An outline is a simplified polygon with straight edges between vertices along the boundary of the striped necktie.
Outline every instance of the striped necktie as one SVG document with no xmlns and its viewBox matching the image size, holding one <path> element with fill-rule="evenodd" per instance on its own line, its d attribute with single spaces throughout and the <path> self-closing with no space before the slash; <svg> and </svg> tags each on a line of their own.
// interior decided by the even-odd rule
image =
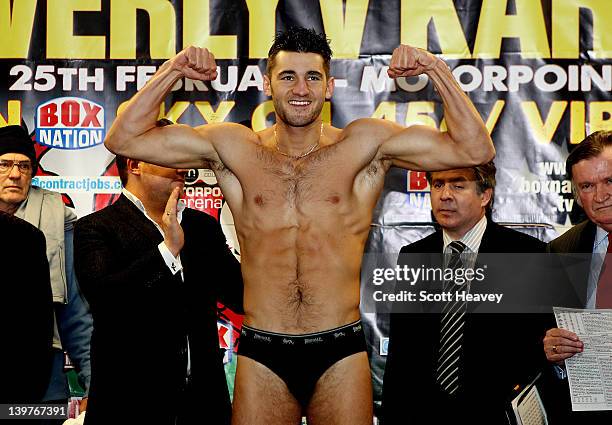
<svg viewBox="0 0 612 425">
<path fill-rule="evenodd" d="M 452 395 L 459 389 L 460 383 L 463 330 L 465 322 L 465 316 L 468 304 L 464 301 L 455 301 L 453 300 L 446 303 L 443 308 L 441 314 L 440 343 L 438 355 L 437 378 L 437 382 L 441 389 L 448 394 Z M 463 267 L 461 259 L 461 254 L 467 246 L 460 241 L 453 241 L 448 246 L 451 251 L 451 256 L 446 268 L 455 270 Z M 467 290 L 468 286 L 468 281 L 459 288 L 453 280 L 444 282 L 444 292 L 452 291 L 451 292 Z"/>
<path fill-rule="evenodd" d="M 603 308 L 612 308 L 612 240 L 612 236 L 609 232 L 608 237 L 608 245 L 607 252 L 600 274 L 598 281 L 596 293 L 596 308 L 600 309 Z"/>
</svg>

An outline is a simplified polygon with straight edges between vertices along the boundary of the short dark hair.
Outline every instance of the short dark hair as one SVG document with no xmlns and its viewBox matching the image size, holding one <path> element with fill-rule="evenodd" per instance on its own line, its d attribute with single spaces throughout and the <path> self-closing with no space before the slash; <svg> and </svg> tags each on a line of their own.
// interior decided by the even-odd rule
<svg viewBox="0 0 612 425">
<path fill-rule="evenodd" d="M 612 146 L 612 131 L 600 130 L 589 135 L 574 148 L 567 158 L 566 163 L 566 172 L 570 180 L 573 178 L 572 167 L 580 161 L 596 157 L 600 155 L 604 150 L 606 148 Z"/>
<path fill-rule="evenodd" d="M 128 177 L 127 162 L 129 158 L 125 157 L 121 155 L 116 155 L 115 163 L 117 168 L 120 179 L 123 186 L 125 187 L 128 181 Z M 156 127 L 161 127 L 173 124 L 171 120 L 163 118 L 156 122 Z"/>
<path fill-rule="evenodd" d="M 318 33 L 312 28 L 308 29 L 303 27 L 295 26 L 291 26 L 285 31 L 276 33 L 274 41 L 268 52 L 268 59 L 266 71 L 268 77 L 274 65 L 276 55 L 281 51 L 285 51 L 303 53 L 315 53 L 320 55 L 323 59 L 326 76 L 330 76 L 330 63 L 332 55 L 332 51 L 329 45 L 330 41 L 324 33 Z"/>
<path fill-rule="evenodd" d="M 496 167 L 493 161 L 490 162 L 472 167 L 470 168 L 473 172 L 477 186 L 478 193 L 481 194 L 488 189 L 492 190 L 490 202 L 486 205 L 486 213 L 490 219 L 493 208 L 494 198 L 494 194 L 496 183 Z M 426 177 L 429 184 L 432 185 L 432 172 L 426 172 Z"/>
</svg>

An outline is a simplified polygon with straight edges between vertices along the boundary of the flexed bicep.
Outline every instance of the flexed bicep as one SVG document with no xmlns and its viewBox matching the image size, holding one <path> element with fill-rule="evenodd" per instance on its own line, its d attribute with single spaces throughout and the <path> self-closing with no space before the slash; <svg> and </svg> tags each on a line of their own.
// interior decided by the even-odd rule
<svg viewBox="0 0 612 425">
<path fill-rule="evenodd" d="M 218 159 L 213 143 L 206 130 L 202 131 L 178 124 L 162 126 L 156 125 L 159 113 L 159 106 L 176 82 L 184 77 L 202 80 L 209 80 L 214 78 L 217 72 L 214 57 L 207 49 L 192 46 L 185 49 L 162 65 L 156 73 L 138 93 L 130 100 L 122 111 L 116 118 L 105 139 L 105 145 L 111 152 L 131 158 L 169 167 L 191 168 L 204 166 L 204 164 Z"/>
<path fill-rule="evenodd" d="M 447 132 L 443 132 L 420 124 L 399 130 L 381 143 L 379 151 L 381 157 L 392 161 L 393 165 L 412 170 L 427 171 L 433 171 L 464 167 L 479 164 L 478 160 L 474 160 L 472 155 L 464 149 L 460 149 Z"/>
<path fill-rule="evenodd" d="M 123 143 L 117 146 L 107 145 L 111 151 L 122 156 L 172 168 L 205 168 L 206 164 L 219 159 L 212 142 L 205 131 L 199 130 L 180 124 L 175 124 L 162 127 L 155 127 L 139 136 L 134 137 L 127 143 Z"/>
</svg>

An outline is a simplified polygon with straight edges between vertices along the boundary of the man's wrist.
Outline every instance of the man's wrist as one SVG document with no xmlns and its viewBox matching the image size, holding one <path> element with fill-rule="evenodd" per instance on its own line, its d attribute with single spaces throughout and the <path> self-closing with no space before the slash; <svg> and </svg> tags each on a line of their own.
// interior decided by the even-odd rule
<svg viewBox="0 0 612 425">
<path fill-rule="evenodd" d="M 179 257 L 180 252 L 175 255 L 170 251 L 165 241 L 158 244 L 158 249 L 166 265 L 173 274 L 177 274 L 176 273 L 182 270 L 182 264 L 180 260 L 180 255 Z"/>
<path fill-rule="evenodd" d="M 174 83 L 180 79 L 184 77 L 184 73 L 179 69 L 175 67 L 172 65 L 170 65 L 168 71 L 167 69 L 168 75 L 171 78 Z"/>
<path fill-rule="evenodd" d="M 172 84 L 177 83 L 175 82 L 184 77 L 184 73 L 180 68 L 175 65 L 175 61 L 169 59 L 162 64 L 157 70 L 158 76 L 164 76 L 164 78 L 172 78 Z"/>
<path fill-rule="evenodd" d="M 567 378 L 567 372 L 565 368 L 565 363 L 561 364 L 563 365 L 553 364 L 553 369 L 555 374 L 558 379 L 563 380 Z"/>
<path fill-rule="evenodd" d="M 432 74 L 438 74 L 438 75 L 442 73 L 445 74 L 451 73 L 450 69 L 447 63 L 443 60 L 437 57 L 432 55 L 434 59 L 433 65 L 425 70 L 425 72 L 428 76 Z"/>
<path fill-rule="evenodd" d="M 175 258 L 179 256 L 181 249 L 181 248 L 173 246 L 173 245 L 166 240 L 165 239 L 163 243 L 168 250 Z"/>
</svg>

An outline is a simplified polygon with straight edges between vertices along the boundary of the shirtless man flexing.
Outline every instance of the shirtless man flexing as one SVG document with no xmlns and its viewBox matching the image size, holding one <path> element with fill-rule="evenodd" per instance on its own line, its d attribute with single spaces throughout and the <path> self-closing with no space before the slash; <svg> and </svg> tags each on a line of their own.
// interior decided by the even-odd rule
<svg viewBox="0 0 612 425">
<path fill-rule="evenodd" d="M 264 83 L 265 93 L 273 98 L 276 114 L 276 125 L 256 133 L 235 123 L 209 124 L 194 128 L 184 125 L 156 127 L 160 104 L 176 81 L 184 77 L 200 80 L 213 80 L 217 74 L 213 55 L 204 48 L 189 47 L 165 63 L 116 119 L 104 143 L 112 152 L 173 168 L 212 168 L 232 212 L 240 245 L 245 292 L 244 297 L 245 323 L 240 341 L 234 397 L 233 425 L 298 424 L 302 415 L 307 415 L 309 425 L 325 424 L 372 425 L 371 379 L 359 315 L 360 264 L 374 206 L 383 187 L 385 172 L 393 165 L 413 170 L 438 170 L 473 166 L 493 159 L 493 144 L 477 111 L 456 83 L 447 65 L 426 51 L 403 45 L 393 51 L 388 75 L 393 78 L 427 74 L 443 99 L 448 132 L 417 125 L 405 128 L 388 121 L 373 119 L 357 119 L 342 130 L 322 123 L 321 113 L 324 101 L 332 96 L 335 82 L 329 71 L 331 52 L 325 36 L 303 28 L 293 28 L 277 36 L 271 48 Z"/>
</svg>

